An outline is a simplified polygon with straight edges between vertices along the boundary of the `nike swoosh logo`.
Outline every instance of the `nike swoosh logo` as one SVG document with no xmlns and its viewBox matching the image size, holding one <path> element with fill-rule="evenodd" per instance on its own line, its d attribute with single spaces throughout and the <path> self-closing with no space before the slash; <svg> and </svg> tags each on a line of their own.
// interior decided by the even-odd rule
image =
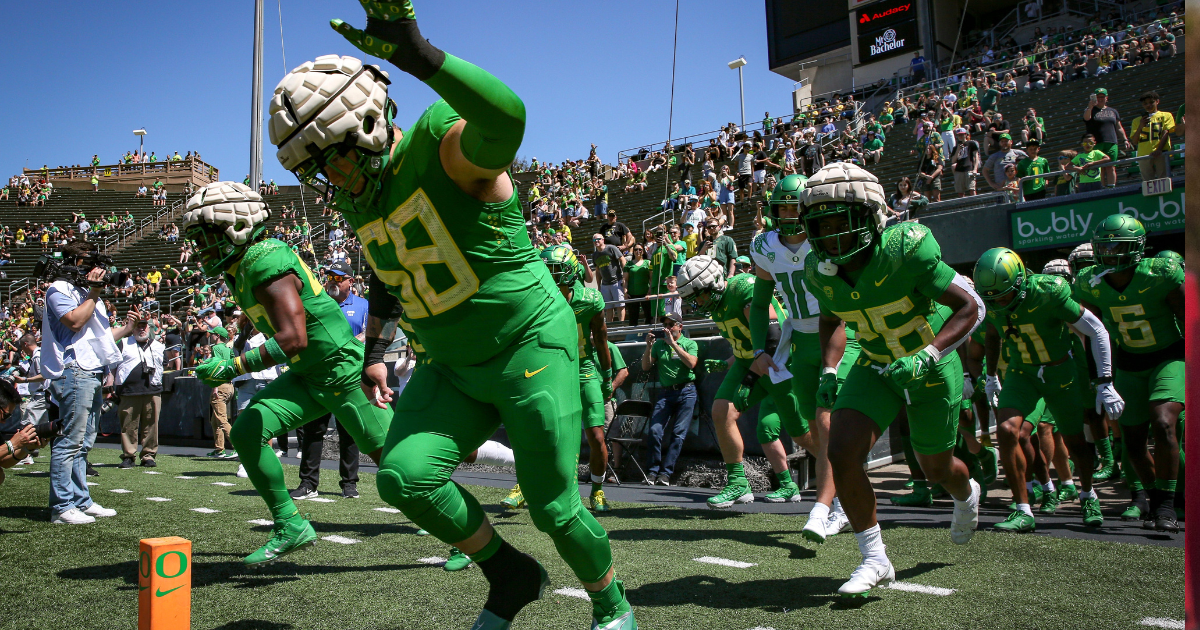
<svg viewBox="0 0 1200 630">
<path fill-rule="evenodd" d="M 147 585 L 148 586 L 139 586 L 138 589 L 139 591 L 143 591 L 148 589 L 151 588 Z"/>
<path fill-rule="evenodd" d="M 404 161 L 407 156 L 407 152 L 405 155 L 401 157 L 400 161 L 396 163 L 396 164 L 393 168 L 393 175 L 397 175 Z"/>
<path fill-rule="evenodd" d="M 1027 312 L 1032 312 L 1040 308 L 1040 305 L 1038 305 L 1027 309 Z"/>
<path fill-rule="evenodd" d="M 1139 294 L 1143 293 L 1149 290 L 1154 287 L 1148 287 L 1138 291 Z"/>
<path fill-rule="evenodd" d="M 170 589 L 166 591 L 162 591 L 161 589 L 156 589 L 156 597 L 161 597 L 166 595 L 182 587 L 184 585 L 181 585 L 174 588 Z"/>
<path fill-rule="evenodd" d="M 1073 385 L 1073 381 L 1068 383 L 1060 385 L 1061 386 L 1059 387 L 1064 389 L 1072 385 Z"/>
<path fill-rule="evenodd" d="M 579 309 L 572 311 L 576 314 L 578 314 L 582 313 L 585 309 Z"/>
<path fill-rule="evenodd" d="M 878 281 L 875 282 L 875 286 L 879 287 L 883 284 L 890 275 L 891 274 L 888 274 Z"/>
<path fill-rule="evenodd" d="M 530 372 L 527 368 L 524 373 L 526 378 L 530 378 L 544 370 L 549 366 L 547 365 L 535 371 Z"/>
<path fill-rule="evenodd" d="M 926 382 L 925 387 L 933 387 L 940 386 L 944 384 L 944 382 L 930 383 Z"/>
<path fill-rule="evenodd" d="M 588 374 L 582 375 L 582 378 L 590 378 L 595 375 L 590 373 Z"/>
</svg>

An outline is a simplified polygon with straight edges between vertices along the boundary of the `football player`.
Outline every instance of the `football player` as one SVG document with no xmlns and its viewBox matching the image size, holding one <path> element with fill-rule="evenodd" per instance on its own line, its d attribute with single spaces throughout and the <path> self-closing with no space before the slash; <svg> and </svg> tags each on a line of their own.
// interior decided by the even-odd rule
<svg viewBox="0 0 1200 630">
<path fill-rule="evenodd" d="M 210 277 L 223 276 L 235 302 L 268 340 L 245 354 L 218 353 L 195 368 L 195 375 L 204 383 L 214 387 L 250 372 L 258 372 L 275 365 L 287 365 L 289 369 L 256 394 L 239 416 L 229 437 L 252 484 L 267 503 L 275 524 L 268 542 L 243 560 L 248 566 L 267 563 L 315 542 L 317 536 L 310 523 L 300 515 L 287 489 L 282 466 L 269 441 L 321 416 L 333 413 L 362 451 L 378 463 L 390 421 L 389 413 L 372 405 L 358 384 L 365 347 L 356 339 L 337 302 L 328 295 L 320 281 L 284 242 L 264 236 L 269 210 L 257 192 L 240 183 L 218 182 L 203 187 L 187 201 L 182 231 L 195 245 L 203 272 Z"/>
<path fill-rule="evenodd" d="M 895 581 L 895 571 L 886 554 L 876 516 L 876 500 L 863 464 L 874 444 L 902 408 L 907 410 L 913 449 L 929 481 L 941 484 L 955 500 L 950 539 L 957 544 L 967 544 L 977 527 L 980 489 L 963 462 L 953 456 L 963 387 L 963 368 L 956 350 L 985 316 L 982 302 L 966 282 L 940 259 L 940 248 L 927 227 L 909 221 L 884 229 L 886 206 L 883 191 L 874 175 L 859 167 L 845 162 L 824 166 L 809 179 L 801 196 L 802 220 L 812 246 L 805 263 L 807 287 L 819 300 L 823 389 L 828 390 L 842 352 L 839 336 L 843 322 L 855 331 L 861 351 L 834 399 L 828 450 L 837 491 L 856 536 L 863 561 L 838 591 L 845 596 L 866 596 L 871 588 Z"/>
<path fill-rule="evenodd" d="M 1127 405 L 1119 419 L 1130 461 L 1140 481 L 1148 487 L 1149 500 L 1135 492 L 1134 505 L 1140 511 L 1144 528 L 1167 532 L 1178 532 L 1174 502 L 1180 458 L 1177 425 L 1184 408 L 1184 341 L 1180 326 L 1184 318 L 1183 267 L 1171 258 L 1144 258 L 1146 231 L 1138 219 L 1126 214 L 1114 214 L 1104 219 L 1097 227 L 1091 242 L 1096 264 L 1080 273 L 1074 288 L 1077 299 L 1089 310 L 1099 315 L 1117 344 L 1115 386 Z M 1147 443 L 1152 431 L 1157 449 L 1152 460 Z"/>
<path fill-rule="evenodd" d="M 560 245 L 542 251 L 541 257 L 548 267 L 557 285 L 573 311 L 578 335 L 579 357 L 580 395 L 583 410 L 583 426 L 590 450 L 589 464 L 591 480 L 590 506 L 593 511 L 605 512 L 610 510 L 602 488 L 608 460 L 608 454 L 604 438 L 605 403 L 612 395 L 612 375 L 611 360 L 607 340 L 607 328 L 604 318 L 604 298 L 598 290 L 583 286 L 581 282 L 583 270 L 571 247 Z"/>
<path fill-rule="evenodd" d="M 1097 414 L 1093 412 L 1085 412 L 1095 443 L 1096 451 L 1099 459 L 1098 469 L 1093 475 L 1093 482 L 1104 481 L 1120 475 L 1120 469 L 1114 453 L 1119 451 L 1123 460 L 1129 459 L 1122 445 L 1115 440 L 1119 440 L 1119 426 L 1114 420 L 1111 427 L 1102 414 Z M 1085 242 L 1074 248 L 1067 258 L 1069 277 L 1072 287 L 1082 270 L 1095 264 L 1090 242 Z M 1134 519 L 1140 521 L 1140 516 Z"/>
<path fill-rule="evenodd" d="M 768 503 L 799 502 L 800 490 L 791 477 L 784 448 L 779 439 L 781 422 L 796 443 L 810 450 L 814 449 L 808 425 L 801 416 L 789 380 L 777 382 L 768 375 L 751 372 L 752 353 L 749 320 L 754 278 L 751 274 L 738 274 L 726 281 L 725 272 L 719 261 L 707 255 L 700 255 L 686 261 L 678 274 L 678 291 L 682 299 L 690 303 L 695 313 L 710 315 L 722 335 L 731 344 L 732 360 L 714 399 L 712 415 L 728 475 L 725 487 L 706 502 L 711 509 L 726 509 L 735 504 L 753 502 L 754 496 L 745 475 L 743 463 L 743 444 L 736 420 L 743 411 L 761 402 L 758 419 L 758 439 L 781 487 L 764 498 Z M 770 319 L 787 318 L 783 307 L 772 299 Z"/>
<path fill-rule="evenodd" d="M 801 222 L 800 198 L 805 188 L 806 176 L 795 174 L 783 178 L 774 188 L 768 207 L 771 229 L 757 236 L 750 247 L 755 267 L 754 293 L 750 313 L 750 330 L 754 345 L 755 362 L 750 368 L 757 373 L 765 373 L 769 367 L 778 369 L 770 353 L 766 351 L 767 314 L 765 305 L 776 292 L 783 296 L 790 316 L 786 323 L 790 328 L 790 364 L 786 366 L 792 374 L 792 391 L 798 402 L 802 420 L 813 429 L 809 439 L 816 462 L 816 498 L 802 533 L 808 540 L 819 543 L 849 527 L 849 522 L 838 498 L 828 460 L 828 444 L 830 413 L 839 383 L 844 379 L 857 355 L 857 342 L 849 339 L 844 327 L 833 333 L 829 355 L 835 359 L 822 371 L 822 353 L 818 329 L 819 305 L 805 281 L 805 264 L 812 246 Z"/>
<path fill-rule="evenodd" d="M 377 279 L 371 290 L 362 378 L 364 390 L 382 406 L 391 400 L 382 355 L 395 333 L 398 318 L 418 334 L 428 359 L 399 398 L 378 473 L 379 495 L 437 538 L 462 550 L 479 566 L 491 587 L 475 626 L 476 630 L 504 630 L 522 608 L 542 595 L 549 578 L 540 563 L 506 543 L 492 527 L 476 499 L 450 479 L 456 465 L 504 424 L 514 451 L 518 481 L 536 527 L 550 536 L 557 550 L 591 596 L 594 630 L 630 630 L 637 627 L 621 582 L 616 579 L 608 535 L 581 502 L 576 477 L 581 419 L 577 329 L 569 306 L 530 241 L 514 185 L 507 173 L 525 132 L 525 105 L 508 87 L 486 71 L 434 47 L 421 36 L 410 1 L 392 3 L 361 2 L 368 15 L 365 31 L 335 19 L 330 24 L 361 51 L 387 60 L 433 89 L 440 96 L 407 131 L 394 124 L 386 72 L 351 57 L 325 56 L 296 68 L 279 83 L 272 100 L 270 132 L 282 165 L 306 184 L 333 195 L 334 204 L 357 234 Z"/>
<path fill-rule="evenodd" d="M 986 351 L 989 368 L 984 392 L 996 409 L 1001 455 L 1017 509 L 993 528 L 1002 532 L 1031 532 L 1036 527 L 1025 482 L 1029 460 L 1019 441 L 1029 436 L 1036 424 L 1030 421 L 1041 399 L 1060 431 L 1075 463 L 1083 491 L 1079 493 L 1085 526 L 1103 525 L 1098 498 L 1092 488 L 1092 453 L 1083 436 L 1084 406 L 1090 393 L 1073 352 L 1074 329 L 1089 337 L 1096 362 L 1095 407 L 1119 418 L 1125 404 L 1113 386 L 1109 335 L 1097 316 L 1085 310 L 1072 298 L 1069 284 L 1061 277 L 1029 273 L 1018 255 L 1007 247 L 988 249 L 977 262 L 973 273 L 975 285 L 987 305 Z M 1053 434 L 1044 430 L 1038 440 L 1047 443 L 1042 450 L 1048 466 L 1052 457 Z M 1009 361 L 1002 383 L 994 367 L 1002 353 Z M 1057 505 L 1055 490 L 1047 485 L 1044 501 Z M 1045 417 L 1041 424 L 1050 429 Z"/>
</svg>

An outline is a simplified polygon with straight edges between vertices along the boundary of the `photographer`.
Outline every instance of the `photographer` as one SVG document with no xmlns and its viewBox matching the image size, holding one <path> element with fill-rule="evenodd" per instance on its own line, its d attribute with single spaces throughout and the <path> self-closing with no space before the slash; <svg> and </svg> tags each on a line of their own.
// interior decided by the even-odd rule
<svg viewBox="0 0 1200 630">
<path fill-rule="evenodd" d="M 32 451 L 38 449 L 44 444 L 37 434 L 37 429 L 32 425 L 23 425 L 10 439 L 0 444 L 0 484 L 4 481 L 3 469 L 10 468 L 16 465 L 29 456 Z M 16 388 L 10 383 L 4 380 L 0 380 L 0 417 L 6 417 L 12 413 L 20 403 L 21 397 Z"/>
<path fill-rule="evenodd" d="M 649 453 L 647 485 L 654 485 L 656 478 L 659 485 L 670 485 L 670 478 L 691 422 L 698 396 L 692 371 L 698 363 L 698 344 L 693 340 L 682 336 L 682 317 L 678 310 L 667 312 L 663 319 L 663 328 L 647 333 L 645 350 L 641 360 L 641 369 L 648 372 L 657 363 L 660 392 L 650 420 Z M 662 449 L 667 420 L 671 422 L 665 456 Z"/>
<path fill-rule="evenodd" d="M 162 382 L 165 346 L 151 337 L 148 320 L 137 321 L 131 337 L 121 341 L 122 362 L 117 369 L 115 377 L 116 391 L 120 398 L 118 413 L 121 427 L 122 459 L 120 467 L 124 469 L 132 468 L 138 446 L 141 443 L 141 466 L 154 468 L 158 444 L 158 423 L 161 404 Z"/>
<path fill-rule="evenodd" d="M 50 391 L 60 410 L 61 434 L 53 440 L 51 447 L 50 484 L 51 523 L 85 524 L 94 522 L 96 516 L 114 516 L 116 512 L 93 502 L 85 480 L 87 454 L 95 440 L 102 399 L 101 379 L 106 368 L 116 367 L 123 358 L 116 342 L 131 334 L 140 315 L 135 307 L 130 308 L 125 326 L 110 329 L 107 310 L 99 301 L 101 289 L 112 276 L 105 268 L 103 258 L 94 254 L 91 243 L 76 240 L 63 247 L 62 264 L 50 270 L 54 280 L 46 292 L 47 307 L 42 324 L 42 375 L 50 380 Z"/>
</svg>

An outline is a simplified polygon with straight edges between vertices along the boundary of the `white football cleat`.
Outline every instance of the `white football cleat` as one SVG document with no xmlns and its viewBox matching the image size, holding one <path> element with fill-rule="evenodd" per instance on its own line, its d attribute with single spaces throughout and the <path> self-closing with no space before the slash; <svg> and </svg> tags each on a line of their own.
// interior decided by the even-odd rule
<svg viewBox="0 0 1200 630">
<path fill-rule="evenodd" d="M 113 509 L 105 508 L 97 503 L 94 502 L 90 507 L 83 511 L 84 514 L 94 517 L 113 517 L 118 513 Z"/>
<path fill-rule="evenodd" d="M 248 475 L 246 471 L 243 464 L 239 464 L 238 471 L 237 469 L 236 476 L 239 478 L 248 478 Z"/>
<path fill-rule="evenodd" d="M 881 564 L 874 560 L 865 560 L 852 574 L 849 580 L 840 587 L 838 591 L 844 597 L 867 597 L 871 588 L 878 586 L 885 586 L 895 581 L 895 569 L 885 555 L 882 560 L 885 564 Z"/>
<path fill-rule="evenodd" d="M 970 479 L 971 495 L 965 502 L 954 501 L 955 505 L 951 526 L 951 539 L 954 544 L 963 545 L 968 543 L 975 533 L 979 520 L 979 510 L 980 486 L 974 479 Z"/>
<path fill-rule="evenodd" d="M 835 510 L 830 513 L 825 526 L 826 532 L 826 536 L 830 537 L 848 530 L 850 526 L 849 520 L 844 511 L 839 510 Z"/>
<path fill-rule="evenodd" d="M 828 519 L 822 518 L 814 518 L 811 513 L 802 531 L 803 537 L 807 540 L 814 543 L 820 544 L 824 542 L 828 536 L 827 527 Z"/>
</svg>

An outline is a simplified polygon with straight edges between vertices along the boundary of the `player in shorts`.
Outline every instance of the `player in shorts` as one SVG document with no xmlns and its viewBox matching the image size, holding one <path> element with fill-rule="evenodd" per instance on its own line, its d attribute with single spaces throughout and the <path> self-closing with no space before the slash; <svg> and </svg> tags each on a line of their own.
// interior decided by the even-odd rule
<svg viewBox="0 0 1200 630">
<path fill-rule="evenodd" d="M 827 452 L 831 408 L 838 384 L 844 379 L 857 356 L 857 343 L 842 330 L 835 332 L 834 343 L 845 347 L 841 355 L 833 351 L 838 359 L 833 370 L 822 370 L 822 355 L 818 330 L 819 304 L 805 281 L 805 265 L 811 246 L 801 220 L 800 200 L 807 177 L 795 174 L 783 178 L 774 189 L 767 208 L 771 228 L 756 237 L 750 248 L 755 266 L 755 281 L 750 313 L 750 331 L 754 346 L 755 363 L 750 369 L 763 372 L 778 368 L 771 352 L 766 351 L 766 305 L 775 293 L 783 296 L 789 315 L 783 325 L 791 331 L 786 337 L 789 342 L 790 362 L 784 365 L 792 375 L 792 391 L 798 402 L 801 417 L 813 430 L 810 439 L 816 465 L 816 498 L 802 533 L 809 540 L 818 543 L 848 528 L 849 522 L 837 498 Z"/>
<path fill-rule="evenodd" d="M 289 369 L 256 393 L 238 417 L 229 437 L 251 482 L 267 504 L 275 523 L 268 543 L 242 560 L 247 565 L 262 565 L 315 542 L 317 536 L 310 523 L 300 515 L 288 491 L 282 466 L 269 441 L 321 416 L 334 413 L 361 450 L 378 463 L 390 421 L 389 413 L 372 405 L 358 385 L 364 346 L 356 339 L 337 302 L 326 293 L 320 281 L 284 242 L 264 237 L 270 212 L 258 193 L 239 183 L 217 182 L 204 187 L 187 201 L 182 230 L 196 245 L 204 274 L 223 277 L 236 303 L 267 340 L 262 345 L 237 355 L 216 356 L 195 367 L 195 374 L 205 384 L 216 387 L 245 374 L 260 373 L 275 365 L 286 365 Z"/>
<path fill-rule="evenodd" d="M 962 392 L 962 365 L 956 350 L 985 316 L 982 302 L 965 281 L 940 259 L 940 247 L 926 226 L 906 222 L 884 229 L 886 201 L 875 176 L 853 164 L 837 163 L 825 166 L 806 182 L 801 201 L 803 222 L 812 246 L 805 263 L 806 286 L 819 300 L 823 390 L 835 389 L 828 450 L 838 494 L 857 538 L 863 561 L 838 591 L 845 596 L 865 596 L 871 588 L 895 581 L 895 570 L 887 556 L 876 517 L 876 499 L 863 464 L 876 441 L 902 409 L 906 410 L 916 457 L 931 482 L 940 483 L 955 500 L 950 539 L 956 544 L 967 544 L 977 527 L 980 490 L 964 463 L 954 456 Z M 843 323 L 856 332 L 861 351 L 840 389 L 831 387 L 830 378 L 842 354 L 839 336 Z"/>
<path fill-rule="evenodd" d="M 392 399 L 383 358 L 400 319 L 417 334 L 427 356 L 396 403 L 378 474 L 379 495 L 434 537 L 463 551 L 478 565 L 491 587 L 474 629 L 504 630 L 523 607 L 540 597 L 550 580 L 539 562 L 509 545 L 492 527 L 477 499 L 450 479 L 457 465 L 504 424 L 514 453 L 517 478 L 536 529 L 547 534 L 591 598 L 594 630 L 633 630 L 637 625 L 620 581 L 615 579 L 609 536 L 581 502 L 576 477 L 581 428 L 578 333 L 570 307 L 529 239 L 516 190 L 507 172 L 521 144 L 525 126 L 525 105 L 508 87 L 486 71 L 436 48 L 421 36 L 410 1 L 392 4 L 363 2 L 368 15 L 365 32 L 337 19 L 330 24 L 360 50 L 388 61 L 433 89 L 440 97 L 406 130 L 392 120 L 396 107 L 388 96 L 389 77 L 381 70 L 351 57 L 325 56 L 297 67 L 280 82 L 271 101 L 270 133 L 281 164 L 305 184 L 327 195 L 355 232 L 375 273 L 370 294 L 362 388 L 383 407 Z"/>
<path fill-rule="evenodd" d="M 741 413 L 761 402 L 758 413 L 758 435 L 760 443 L 779 484 L 779 489 L 767 495 L 764 500 L 773 503 L 800 501 L 800 489 L 791 477 L 784 448 L 779 438 L 780 422 L 797 443 L 809 449 L 813 448 L 807 423 L 802 418 L 791 390 L 790 378 L 776 381 L 768 375 L 753 373 L 750 368 L 752 355 L 748 321 L 754 281 L 750 274 L 738 274 L 727 281 L 721 263 L 706 254 L 686 261 L 678 276 L 680 297 L 691 305 L 694 313 L 710 315 L 721 334 L 730 344 L 732 352 L 729 369 L 715 395 L 712 415 L 727 472 L 726 486 L 706 502 L 712 509 L 727 509 L 735 504 L 753 502 L 754 496 L 745 475 L 743 463 L 743 445 L 737 421 Z M 773 301 L 771 319 L 786 319 L 786 313 L 781 305 Z"/>
<path fill-rule="evenodd" d="M 1146 230 L 1139 221 L 1128 214 L 1114 214 L 1101 221 L 1091 239 L 1096 264 L 1080 273 L 1075 284 L 1075 297 L 1091 312 L 1098 314 L 1118 345 L 1115 354 L 1115 388 L 1126 402 L 1125 413 L 1112 417 L 1120 422 L 1126 450 L 1139 480 L 1148 486 L 1149 500 L 1134 497 L 1144 528 L 1173 533 L 1178 531 L 1174 502 L 1180 463 L 1180 453 L 1177 426 L 1184 409 L 1184 340 L 1181 327 L 1184 320 L 1183 268 L 1174 259 L 1144 257 Z M 1153 460 L 1146 445 L 1152 431 L 1156 447 Z"/>
<path fill-rule="evenodd" d="M 1120 434 L 1113 431 L 1119 431 L 1119 426 L 1114 420 L 1111 427 L 1102 414 L 1095 413 L 1090 404 L 1085 412 L 1094 442 L 1098 459 L 1098 469 L 1093 475 L 1093 481 L 1098 482 L 1119 476 L 1121 471 L 1114 454 L 1117 451 L 1123 451 L 1113 436 Z M 1083 270 L 1095 264 L 1090 242 L 1085 242 L 1074 248 L 1067 258 L 1068 275 L 1063 276 L 1069 280 L 1074 288 L 1075 281 Z M 1044 270 L 1044 273 L 1062 274 Z M 1089 359 L 1085 357 L 1083 363 L 1088 364 Z"/>
<path fill-rule="evenodd" d="M 1043 399 L 1074 460 L 1082 488 L 1080 498 L 1084 524 L 1095 527 L 1104 524 L 1098 498 L 1092 487 L 1093 456 L 1083 434 L 1085 404 L 1092 397 L 1096 407 L 1118 418 L 1125 404 L 1111 383 L 1112 364 L 1109 334 L 1097 317 L 1072 298 L 1070 285 L 1062 277 L 1029 273 L 1019 255 L 1005 247 L 987 250 L 976 264 L 973 274 L 976 287 L 988 306 L 985 343 L 989 367 L 984 393 L 996 409 L 1001 456 L 1017 508 L 1003 521 L 994 525 L 995 530 L 1009 532 L 1031 532 L 1036 528 L 1025 478 L 1030 463 L 1020 443 L 1038 425 L 1029 421 L 1038 403 Z M 1090 338 L 1096 364 L 1094 398 L 1074 355 L 1075 330 Z M 998 364 L 1001 353 L 1008 360 L 1003 382 L 991 366 Z M 1042 434 L 1038 440 L 1053 444 L 1053 434 Z M 1042 453 L 1053 455 L 1047 447 Z"/>
</svg>

